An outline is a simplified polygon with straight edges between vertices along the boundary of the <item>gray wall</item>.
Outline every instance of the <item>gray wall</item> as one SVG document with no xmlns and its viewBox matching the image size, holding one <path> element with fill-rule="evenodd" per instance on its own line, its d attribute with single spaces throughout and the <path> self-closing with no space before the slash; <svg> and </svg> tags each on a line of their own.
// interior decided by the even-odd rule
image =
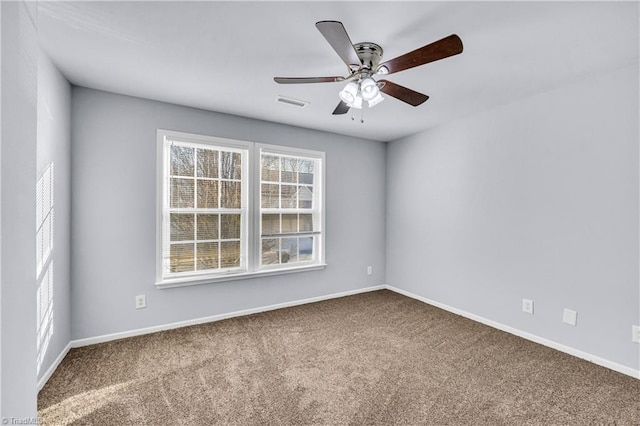
<svg viewBox="0 0 640 426">
<path fill-rule="evenodd" d="M 72 93 L 72 302 L 72 339 L 81 339 L 325 295 L 383 284 L 385 275 L 385 144 L 210 112 L 82 88 L 73 88 Z M 159 290 L 155 289 L 156 132 L 158 128 L 326 151 L 326 260 L 329 266 L 324 270 L 195 286 Z M 147 294 L 147 309 L 134 309 L 134 296 L 138 294 Z M 373 266 L 374 275 L 366 275 L 367 264 Z"/>
<path fill-rule="evenodd" d="M 14 2 L 0 2 L 0 50 L 1 60 L 0 83 L 1 100 L 0 115 L 0 286 L 1 290 L 0 307 L 0 417 L 28 418 L 36 416 L 36 310 L 35 305 L 36 283 L 35 228 L 36 146 L 37 100 L 37 47 L 35 22 L 37 22 L 36 3 Z"/>
<path fill-rule="evenodd" d="M 38 59 L 38 107 L 36 161 L 38 179 L 50 164 L 54 163 L 54 219 L 52 260 L 53 265 L 53 334 L 46 350 L 38 378 L 42 377 L 71 340 L 70 329 L 70 218 L 70 193 L 71 189 L 70 172 L 70 162 L 71 86 L 44 53 L 40 52 Z"/>
<path fill-rule="evenodd" d="M 639 344 L 631 342 L 631 326 L 640 322 L 639 266 L 638 65 L 588 78 L 390 143 L 388 148 L 387 229 L 387 283 L 409 292 L 638 370 L 639 366 Z M 564 307 L 578 311 L 578 326 L 573 327 L 561 322 Z M 532 316 L 521 312 L 521 298 L 534 299 L 536 313 Z"/>
</svg>

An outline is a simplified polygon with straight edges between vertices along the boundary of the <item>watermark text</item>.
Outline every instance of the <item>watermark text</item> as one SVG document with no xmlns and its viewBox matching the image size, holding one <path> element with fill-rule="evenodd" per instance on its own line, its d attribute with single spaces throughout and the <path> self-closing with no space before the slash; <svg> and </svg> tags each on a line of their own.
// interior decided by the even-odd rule
<svg viewBox="0 0 640 426">
<path fill-rule="evenodd" d="M 38 418 L 36 417 L 25 417 L 21 418 L 11 417 L 3 417 L 1 421 L 2 425 L 36 425 L 43 424 L 38 422 Z"/>
</svg>

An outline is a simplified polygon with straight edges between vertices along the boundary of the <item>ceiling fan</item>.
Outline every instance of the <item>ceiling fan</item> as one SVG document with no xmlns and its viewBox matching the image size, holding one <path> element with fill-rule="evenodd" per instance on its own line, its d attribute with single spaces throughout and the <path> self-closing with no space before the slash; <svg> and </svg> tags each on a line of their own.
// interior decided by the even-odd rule
<svg viewBox="0 0 640 426">
<path fill-rule="evenodd" d="M 340 76 L 322 77 L 274 77 L 274 81 L 281 84 L 319 83 L 348 81 L 347 85 L 339 93 L 341 101 L 333 112 L 334 115 L 345 114 L 351 108 L 362 108 L 363 99 L 371 107 L 382 101 L 381 92 L 415 107 L 426 101 L 428 96 L 384 79 L 374 80 L 374 75 L 386 75 L 412 68 L 462 53 L 463 47 L 461 39 L 454 34 L 390 60 L 380 63 L 384 49 L 372 42 L 352 43 L 342 23 L 338 21 L 319 21 L 315 25 L 325 38 L 348 67 L 349 75 L 345 77 Z"/>
</svg>

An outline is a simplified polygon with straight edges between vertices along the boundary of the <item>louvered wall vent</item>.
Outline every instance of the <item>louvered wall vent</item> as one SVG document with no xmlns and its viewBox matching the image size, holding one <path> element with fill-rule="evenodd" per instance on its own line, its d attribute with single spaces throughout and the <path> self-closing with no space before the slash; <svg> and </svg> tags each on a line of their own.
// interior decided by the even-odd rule
<svg viewBox="0 0 640 426">
<path fill-rule="evenodd" d="M 278 102 L 284 103 L 290 105 L 303 108 L 307 106 L 309 102 L 299 100 L 282 96 L 278 96 L 276 100 Z"/>
</svg>

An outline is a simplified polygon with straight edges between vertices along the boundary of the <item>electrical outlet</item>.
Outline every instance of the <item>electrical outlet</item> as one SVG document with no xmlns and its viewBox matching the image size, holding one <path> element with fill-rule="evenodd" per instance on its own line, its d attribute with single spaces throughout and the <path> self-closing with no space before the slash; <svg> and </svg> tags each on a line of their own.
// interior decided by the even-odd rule
<svg viewBox="0 0 640 426">
<path fill-rule="evenodd" d="M 632 327 L 632 333 L 633 331 L 632 340 L 633 342 L 640 343 L 640 326 L 635 325 L 633 326 Z"/>
<path fill-rule="evenodd" d="M 526 299 L 522 299 L 522 311 L 526 313 L 533 314 L 534 304 L 533 300 Z"/>
<path fill-rule="evenodd" d="M 144 295 L 137 295 L 135 298 L 135 305 L 136 309 L 146 308 L 146 296 Z"/>
<path fill-rule="evenodd" d="M 572 310 L 568 309 L 565 308 L 563 312 L 563 322 L 573 326 L 576 326 L 577 320 L 577 312 Z"/>
<path fill-rule="evenodd" d="M 368 266 L 367 269 L 367 273 L 368 275 L 372 275 L 373 273 L 373 271 L 372 266 Z"/>
</svg>

